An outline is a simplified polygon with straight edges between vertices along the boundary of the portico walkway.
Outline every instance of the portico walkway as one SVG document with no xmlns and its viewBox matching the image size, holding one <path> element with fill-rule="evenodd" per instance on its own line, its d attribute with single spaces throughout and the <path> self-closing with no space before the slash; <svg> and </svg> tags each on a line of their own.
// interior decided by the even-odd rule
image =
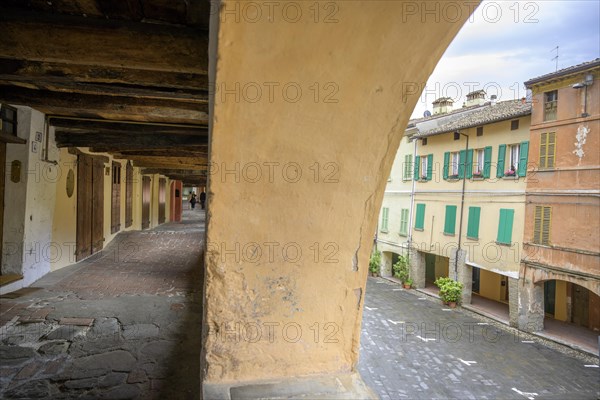
<svg viewBox="0 0 600 400">
<path fill-rule="evenodd" d="M 30 287 L 2 297 L 0 311 L 0 398 L 99 398 L 190 399 L 199 398 L 200 380 L 202 258 L 204 214 L 201 210 L 185 210 L 182 223 L 169 223 L 152 230 L 123 232 L 99 254 L 79 263 L 49 274 Z"/>
</svg>

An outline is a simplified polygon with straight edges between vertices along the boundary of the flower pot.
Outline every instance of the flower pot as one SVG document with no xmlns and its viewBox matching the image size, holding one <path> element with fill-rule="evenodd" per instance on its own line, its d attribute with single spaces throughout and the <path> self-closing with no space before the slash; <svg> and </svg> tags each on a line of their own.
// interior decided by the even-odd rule
<svg viewBox="0 0 600 400">
<path fill-rule="evenodd" d="M 456 308 L 457 303 L 455 302 L 448 302 L 449 309 L 450 308 Z"/>
<path fill-rule="evenodd" d="M 410 289 L 411 287 L 411 285 L 407 284 L 402 285 L 404 286 L 404 289 Z"/>
</svg>

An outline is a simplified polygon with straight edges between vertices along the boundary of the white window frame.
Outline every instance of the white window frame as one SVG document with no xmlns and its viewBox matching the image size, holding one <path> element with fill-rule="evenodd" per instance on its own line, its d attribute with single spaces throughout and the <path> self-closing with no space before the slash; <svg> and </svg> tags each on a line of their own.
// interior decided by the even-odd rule
<svg viewBox="0 0 600 400">
<path fill-rule="evenodd" d="M 474 157 L 475 164 L 473 167 L 473 174 L 475 174 L 478 172 L 482 175 L 483 175 L 485 163 L 485 149 L 481 148 L 482 149 L 476 149 L 475 152 L 475 159 Z"/>
<path fill-rule="evenodd" d="M 451 152 L 450 159 L 449 176 L 454 176 L 454 175 L 458 176 L 459 174 L 460 156 L 460 152 Z"/>
<path fill-rule="evenodd" d="M 419 172 L 420 174 L 420 179 L 425 179 L 422 177 L 427 177 L 428 167 L 428 155 L 425 155 L 420 157 L 421 167 Z"/>
<path fill-rule="evenodd" d="M 520 148 L 520 144 L 518 143 L 516 144 L 509 144 L 507 147 L 506 162 L 507 160 L 507 170 L 510 170 L 514 165 L 515 171 L 518 171 L 519 165 Z"/>
</svg>

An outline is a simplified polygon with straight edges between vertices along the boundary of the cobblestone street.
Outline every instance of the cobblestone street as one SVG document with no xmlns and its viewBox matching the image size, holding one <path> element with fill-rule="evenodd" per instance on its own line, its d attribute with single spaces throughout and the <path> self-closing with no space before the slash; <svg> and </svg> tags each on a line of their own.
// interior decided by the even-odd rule
<svg viewBox="0 0 600 400">
<path fill-rule="evenodd" d="M 384 399 L 526 399 L 530 400 L 551 399 L 597 399 L 600 395 L 600 371 L 597 358 L 578 356 L 567 350 L 560 352 L 535 337 L 518 332 L 461 309 L 450 310 L 440 303 L 414 290 L 404 290 L 398 285 L 380 278 L 368 278 L 361 343 L 359 370 L 364 380 Z"/>
<path fill-rule="evenodd" d="M 192 399 L 199 398 L 200 389 L 201 305 L 201 262 L 204 214 L 198 210 L 184 212 L 183 223 L 169 223 L 148 231 L 134 231 L 121 233 L 100 253 L 82 262 L 49 274 L 29 287 L 2 297 L 0 311 L 0 397 L 9 399 L 23 398 Z"/>
</svg>

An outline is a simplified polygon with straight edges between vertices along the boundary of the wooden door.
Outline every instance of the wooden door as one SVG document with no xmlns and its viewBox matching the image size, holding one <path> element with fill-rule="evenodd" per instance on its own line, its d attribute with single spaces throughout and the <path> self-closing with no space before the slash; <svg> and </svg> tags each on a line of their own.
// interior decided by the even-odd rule
<svg viewBox="0 0 600 400">
<path fill-rule="evenodd" d="M 166 179 L 160 177 L 159 182 L 159 190 L 158 197 L 159 203 L 158 208 L 159 206 L 158 213 L 158 223 L 161 224 L 165 222 L 166 216 Z"/>
<path fill-rule="evenodd" d="M 92 167 L 93 159 L 89 156 L 79 154 L 77 166 L 77 211 L 76 234 L 76 260 L 78 261 L 92 254 L 91 238 L 92 228 Z"/>
<path fill-rule="evenodd" d="M 115 233 L 119 231 L 121 223 L 120 217 L 121 191 L 121 163 L 113 161 L 112 166 L 112 175 L 111 198 L 111 233 Z"/>
<path fill-rule="evenodd" d="M 4 142 L 0 142 L 0 261 L 2 258 L 3 230 L 4 202 L 5 179 L 6 169 L 6 145 Z M 0 276 L 2 273 L 0 267 Z"/>
<path fill-rule="evenodd" d="M 78 261 L 102 249 L 104 240 L 103 233 L 103 208 L 104 202 L 103 198 L 104 186 L 104 163 L 100 160 L 87 155 L 78 155 L 78 161 L 77 184 L 77 211 L 76 234 L 76 260 Z"/>
<path fill-rule="evenodd" d="M 125 203 L 126 201 L 125 218 L 125 226 L 126 228 L 131 226 L 133 221 L 132 203 L 133 193 L 133 168 L 129 160 L 126 166 L 126 185 L 125 194 L 126 198 Z"/>
<path fill-rule="evenodd" d="M 150 225 L 150 210 L 151 188 L 151 178 L 146 176 L 142 177 L 142 229 L 147 229 Z"/>
<path fill-rule="evenodd" d="M 98 252 L 103 248 L 104 238 L 103 234 L 104 230 L 103 220 L 104 212 L 104 162 L 98 159 L 94 158 L 93 163 L 92 188 L 93 195 L 92 198 L 92 254 Z"/>
<path fill-rule="evenodd" d="M 589 291 L 585 288 L 579 285 L 573 284 L 572 314 L 572 322 L 578 325 L 586 327 L 589 325 Z"/>
</svg>

